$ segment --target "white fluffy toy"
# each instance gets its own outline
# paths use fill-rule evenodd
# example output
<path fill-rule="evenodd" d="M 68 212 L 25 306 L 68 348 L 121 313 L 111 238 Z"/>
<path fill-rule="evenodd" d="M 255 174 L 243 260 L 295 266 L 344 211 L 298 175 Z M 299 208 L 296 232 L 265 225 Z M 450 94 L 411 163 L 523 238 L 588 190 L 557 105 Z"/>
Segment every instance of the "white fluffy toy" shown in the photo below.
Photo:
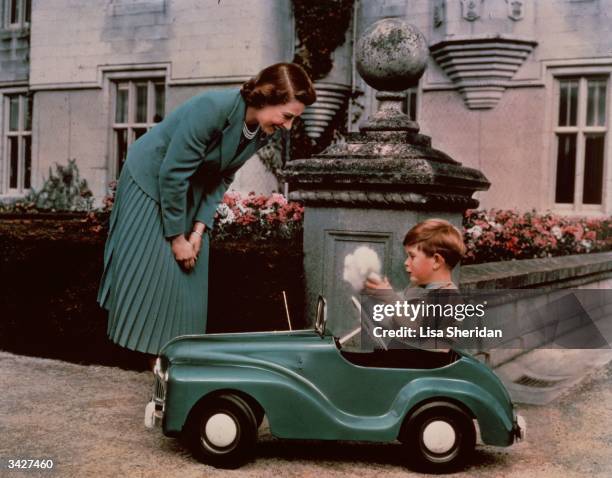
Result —
<path fill-rule="evenodd" d="M 355 291 L 361 291 L 364 287 L 365 281 L 369 278 L 380 281 L 381 266 L 381 262 L 376 252 L 371 248 L 367 246 L 360 246 L 354 250 L 352 254 L 345 255 L 344 264 L 343 279 L 350 284 Z"/>

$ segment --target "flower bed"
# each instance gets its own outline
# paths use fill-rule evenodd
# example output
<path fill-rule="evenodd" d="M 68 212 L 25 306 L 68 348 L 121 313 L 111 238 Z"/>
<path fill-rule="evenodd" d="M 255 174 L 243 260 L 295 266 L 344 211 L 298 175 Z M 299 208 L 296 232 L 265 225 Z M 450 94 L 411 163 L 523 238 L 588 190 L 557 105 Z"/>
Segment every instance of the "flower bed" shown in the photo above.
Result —
<path fill-rule="evenodd" d="M 463 218 L 464 235 L 467 251 L 462 264 L 472 264 L 520 259 L 541 258 L 612 250 L 612 220 L 607 218 L 566 217 L 550 213 L 536 213 L 535 211 L 520 213 L 514 210 L 494 210 L 484 211 L 468 210 Z"/>
<path fill-rule="evenodd" d="M 549 213 L 538 213 L 534 211 L 523 213 L 513 210 L 467 210 L 463 219 L 464 239 L 467 251 L 462 264 L 467 264 L 550 257 L 612 250 L 612 220 L 604 218 L 566 217 Z M 264 242 L 270 240 L 286 240 L 301 244 L 303 229 L 303 208 L 300 204 L 287 201 L 283 195 L 277 194 L 267 196 L 251 193 L 244 197 L 236 192 L 228 192 L 217 212 L 213 237 L 220 240 L 236 240 L 245 239 L 256 242 Z"/>
<path fill-rule="evenodd" d="M 213 232 L 213 239 L 220 240 L 235 240 L 246 239 L 254 241 L 287 240 L 301 241 L 304 208 L 298 203 L 289 201 L 281 194 L 274 193 L 268 196 L 251 193 L 243 197 L 240 193 L 232 191 L 225 194 L 223 201 L 217 210 Z"/>

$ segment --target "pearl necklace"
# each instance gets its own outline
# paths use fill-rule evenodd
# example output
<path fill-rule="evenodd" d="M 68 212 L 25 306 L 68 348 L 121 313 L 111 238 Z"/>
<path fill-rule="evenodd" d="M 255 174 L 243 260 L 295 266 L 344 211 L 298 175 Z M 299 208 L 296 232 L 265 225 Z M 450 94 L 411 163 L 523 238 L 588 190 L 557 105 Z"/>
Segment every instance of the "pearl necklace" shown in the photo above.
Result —
<path fill-rule="evenodd" d="M 243 128 L 242 132 L 246 139 L 250 140 L 254 138 L 259 130 L 260 126 L 258 125 L 256 129 L 254 131 L 250 131 L 247 126 L 246 122 L 244 123 L 243 124 Z"/>

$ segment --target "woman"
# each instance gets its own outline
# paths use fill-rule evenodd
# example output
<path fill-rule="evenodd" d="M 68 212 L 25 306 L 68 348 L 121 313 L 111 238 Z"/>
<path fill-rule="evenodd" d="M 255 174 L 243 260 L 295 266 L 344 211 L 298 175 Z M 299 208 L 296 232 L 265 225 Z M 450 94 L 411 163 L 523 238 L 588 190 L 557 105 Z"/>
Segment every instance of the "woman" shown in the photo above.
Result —
<path fill-rule="evenodd" d="M 112 341 L 129 349 L 156 355 L 165 343 L 178 335 L 204 333 L 206 329 L 209 232 L 213 225 L 215 211 L 236 172 L 265 142 L 265 137 L 280 129 L 290 129 L 294 120 L 316 99 L 313 85 L 304 70 L 295 64 L 279 63 L 266 68 L 239 89 L 207 91 L 188 100 L 131 146 L 119 181 L 104 256 L 104 271 L 98 295 L 98 303 L 109 311 L 108 334 Z"/>

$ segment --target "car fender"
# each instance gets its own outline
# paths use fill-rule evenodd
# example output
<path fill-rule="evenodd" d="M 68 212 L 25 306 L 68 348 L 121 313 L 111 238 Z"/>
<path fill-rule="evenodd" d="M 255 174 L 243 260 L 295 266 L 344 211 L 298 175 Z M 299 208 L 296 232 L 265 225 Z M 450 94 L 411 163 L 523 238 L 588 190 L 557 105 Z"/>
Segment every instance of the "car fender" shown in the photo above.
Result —
<path fill-rule="evenodd" d="M 432 400 L 448 400 L 461 404 L 468 409 L 477 420 L 481 433 L 482 441 L 487 444 L 499 446 L 508 446 L 513 442 L 512 431 L 513 422 L 512 411 L 503 406 L 499 401 L 485 389 L 470 381 L 438 377 L 434 378 L 425 377 L 413 380 L 402 389 L 393 405 L 401 419 L 397 424 L 396 436 L 398 436 L 402 423 L 419 405 Z"/>

